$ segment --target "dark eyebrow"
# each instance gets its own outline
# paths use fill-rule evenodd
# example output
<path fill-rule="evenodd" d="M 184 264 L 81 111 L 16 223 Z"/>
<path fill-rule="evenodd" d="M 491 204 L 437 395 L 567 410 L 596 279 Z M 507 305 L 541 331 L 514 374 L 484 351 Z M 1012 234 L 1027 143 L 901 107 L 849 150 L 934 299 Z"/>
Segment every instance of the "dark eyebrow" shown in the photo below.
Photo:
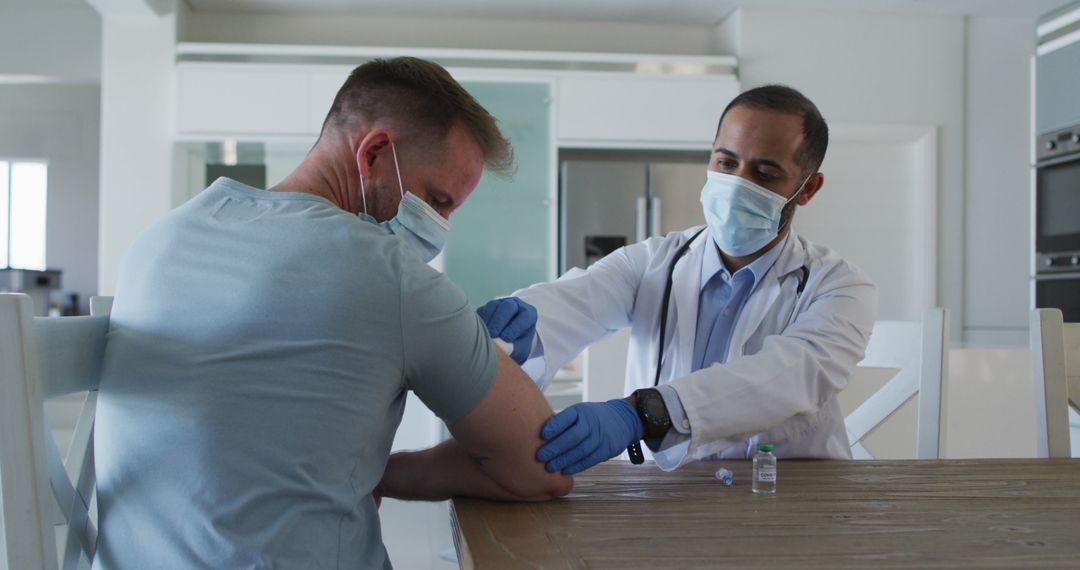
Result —
<path fill-rule="evenodd" d="M 786 171 L 780 164 L 775 161 L 768 159 L 758 159 L 757 163 L 762 165 L 769 166 L 775 168 L 781 172 L 786 174 Z"/>
<path fill-rule="evenodd" d="M 787 172 L 780 163 L 770 159 L 757 159 L 755 162 L 760 165 L 768 166 L 776 169 L 783 173 Z M 722 147 L 716 147 L 713 152 L 725 155 L 731 158 L 738 159 L 739 157 L 737 154 L 729 149 Z"/>

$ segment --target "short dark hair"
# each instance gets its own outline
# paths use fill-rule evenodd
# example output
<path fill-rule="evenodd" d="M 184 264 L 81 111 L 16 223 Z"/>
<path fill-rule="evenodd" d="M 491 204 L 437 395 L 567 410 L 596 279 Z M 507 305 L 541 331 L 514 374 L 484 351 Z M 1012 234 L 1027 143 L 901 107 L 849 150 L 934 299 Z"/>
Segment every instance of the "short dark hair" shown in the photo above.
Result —
<path fill-rule="evenodd" d="M 442 143 L 455 125 L 460 124 L 479 146 L 488 169 L 501 174 L 510 174 L 514 166 L 513 146 L 499 129 L 497 120 L 440 65 L 426 60 L 410 57 L 398 57 L 389 59 L 374 59 L 355 68 L 339 90 L 323 124 L 323 133 L 328 127 L 345 128 L 381 119 L 389 121 L 405 137 Z"/>
<path fill-rule="evenodd" d="M 735 97 L 724 109 L 717 127 L 717 135 L 727 113 L 732 109 L 739 106 L 801 116 L 803 123 L 803 143 L 795 158 L 798 163 L 803 169 L 804 174 L 808 175 L 818 170 L 823 162 L 828 144 L 828 126 L 815 104 L 796 89 L 784 85 L 772 84 L 748 90 Z"/>

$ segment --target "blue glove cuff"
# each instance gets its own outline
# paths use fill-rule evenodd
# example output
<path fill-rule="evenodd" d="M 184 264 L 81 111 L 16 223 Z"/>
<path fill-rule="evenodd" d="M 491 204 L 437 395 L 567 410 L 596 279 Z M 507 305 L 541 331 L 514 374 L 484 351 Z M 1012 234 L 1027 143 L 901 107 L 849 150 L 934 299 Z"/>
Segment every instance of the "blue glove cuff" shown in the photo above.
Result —
<path fill-rule="evenodd" d="M 644 428 L 636 409 L 630 403 L 623 399 L 614 399 L 606 402 L 618 412 L 619 417 L 623 419 L 628 429 L 633 443 L 641 440 L 644 434 Z"/>

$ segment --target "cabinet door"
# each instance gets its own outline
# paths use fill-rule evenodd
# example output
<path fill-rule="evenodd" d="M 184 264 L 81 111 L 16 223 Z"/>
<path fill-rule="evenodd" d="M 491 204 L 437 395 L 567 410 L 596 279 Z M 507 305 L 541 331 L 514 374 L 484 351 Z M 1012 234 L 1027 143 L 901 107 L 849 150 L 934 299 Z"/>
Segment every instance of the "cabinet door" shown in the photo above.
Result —
<path fill-rule="evenodd" d="M 1080 41 L 1039 56 L 1036 61 L 1036 133 L 1042 133 L 1080 123 Z"/>
<path fill-rule="evenodd" d="M 309 106 L 308 79 L 306 73 L 291 70 L 267 68 L 261 69 L 247 69 L 236 66 L 231 68 L 181 68 L 179 72 L 178 115 L 178 128 L 181 133 L 198 133 L 238 135 L 309 135 Z"/>
<path fill-rule="evenodd" d="M 658 144 L 701 145 L 704 149 L 713 139 L 718 119 L 724 107 L 738 92 L 738 82 L 731 77 L 664 76 L 603 77 L 560 77 L 558 97 L 559 106 L 558 135 L 560 146 L 625 147 L 656 148 Z"/>
<path fill-rule="evenodd" d="M 520 288 L 553 278 L 553 249 L 554 215 L 549 108 L 550 86 L 546 83 L 528 83 L 461 82 L 464 87 L 499 120 L 500 126 L 514 146 L 517 168 L 511 181 L 486 172 L 477 187 L 466 201 L 451 217 L 451 231 L 443 258 L 443 266 L 447 275 L 462 288 L 474 306 L 479 306 L 494 297 L 508 295 Z"/>

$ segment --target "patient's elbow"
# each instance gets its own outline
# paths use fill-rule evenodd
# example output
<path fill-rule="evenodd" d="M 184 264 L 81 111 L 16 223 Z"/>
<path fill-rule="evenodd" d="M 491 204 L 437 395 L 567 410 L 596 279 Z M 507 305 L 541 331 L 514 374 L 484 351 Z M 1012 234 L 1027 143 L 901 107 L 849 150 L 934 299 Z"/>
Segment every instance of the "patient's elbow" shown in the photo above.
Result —
<path fill-rule="evenodd" d="M 562 497 L 568 495 L 573 490 L 574 484 L 574 480 L 572 476 L 564 475 L 562 473 L 558 473 L 551 489 L 549 491 L 552 499 Z"/>
<path fill-rule="evenodd" d="M 560 473 L 544 473 L 543 475 L 532 477 L 527 476 L 515 477 L 513 481 L 508 481 L 501 486 L 518 500 L 527 501 L 540 501 L 551 500 L 568 495 L 573 490 L 574 484 L 573 477 Z"/>

